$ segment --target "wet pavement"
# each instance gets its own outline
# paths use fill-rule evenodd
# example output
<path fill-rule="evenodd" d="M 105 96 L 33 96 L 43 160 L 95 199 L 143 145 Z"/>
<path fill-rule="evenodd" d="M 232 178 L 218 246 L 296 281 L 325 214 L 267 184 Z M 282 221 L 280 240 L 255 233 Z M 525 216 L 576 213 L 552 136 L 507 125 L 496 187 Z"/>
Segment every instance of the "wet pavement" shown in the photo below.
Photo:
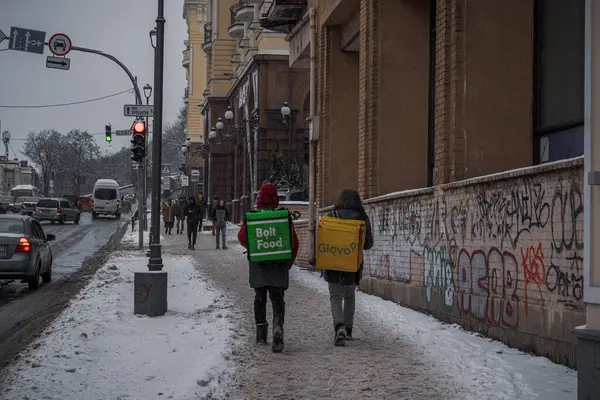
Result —
<path fill-rule="evenodd" d="M 64 225 L 45 223 L 41 223 L 46 234 L 55 234 L 56 240 L 51 243 L 53 258 L 53 281 L 47 284 L 42 284 L 36 291 L 30 292 L 26 284 L 19 281 L 0 281 L 0 370 L 32 339 L 62 310 L 72 296 L 77 293 L 87 280 L 103 262 L 106 257 L 118 244 L 126 228 L 128 216 L 124 216 L 120 221 L 108 218 L 92 221 L 90 213 L 83 213 L 79 224 L 68 223 Z"/>

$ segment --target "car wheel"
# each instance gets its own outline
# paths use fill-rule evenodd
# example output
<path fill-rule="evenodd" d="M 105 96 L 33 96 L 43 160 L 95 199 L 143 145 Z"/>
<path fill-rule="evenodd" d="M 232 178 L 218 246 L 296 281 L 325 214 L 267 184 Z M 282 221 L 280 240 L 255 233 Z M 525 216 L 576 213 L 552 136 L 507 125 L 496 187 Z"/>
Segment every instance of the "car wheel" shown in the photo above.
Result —
<path fill-rule="evenodd" d="M 39 264 L 37 269 L 35 275 L 27 278 L 28 288 L 31 291 L 37 290 L 39 286 Z"/>
<path fill-rule="evenodd" d="M 52 260 L 51 258 L 47 271 L 41 275 L 43 283 L 50 283 L 52 279 Z"/>
<path fill-rule="evenodd" d="M 79 224 L 80 220 L 80 214 L 78 214 L 75 219 L 74 222 L 74 224 Z"/>
<path fill-rule="evenodd" d="M 96 220 L 98 217 L 99 216 L 95 213 L 92 213 L 92 220 Z"/>
<path fill-rule="evenodd" d="M 59 223 L 62 225 L 64 225 L 66 221 L 66 217 L 67 216 L 63 215 L 60 220 Z"/>

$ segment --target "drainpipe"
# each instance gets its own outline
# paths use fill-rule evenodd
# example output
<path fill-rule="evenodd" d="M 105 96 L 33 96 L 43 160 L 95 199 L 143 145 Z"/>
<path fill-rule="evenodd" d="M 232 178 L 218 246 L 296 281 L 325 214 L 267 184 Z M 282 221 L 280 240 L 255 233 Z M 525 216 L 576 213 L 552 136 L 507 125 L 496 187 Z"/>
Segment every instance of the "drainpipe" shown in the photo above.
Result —
<path fill-rule="evenodd" d="M 317 214 L 316 205 L 316 164 L 317 142 L 315 137 L 311 137 L 309 144 L 309 222 L 310 242 L 309 253 L 311 257 L 311 262 L 314 266 L 316 260 L 315 246 L 316 242 L 316 218 Z M 315 10 L 312 6 L 309 12 L 310 46 L 310 81 L 309 85 L 310 89 L 310 107 L 309 109 L 311 132 L 314 125 L 314 119 L 316 112 L 316 31 Z"/>

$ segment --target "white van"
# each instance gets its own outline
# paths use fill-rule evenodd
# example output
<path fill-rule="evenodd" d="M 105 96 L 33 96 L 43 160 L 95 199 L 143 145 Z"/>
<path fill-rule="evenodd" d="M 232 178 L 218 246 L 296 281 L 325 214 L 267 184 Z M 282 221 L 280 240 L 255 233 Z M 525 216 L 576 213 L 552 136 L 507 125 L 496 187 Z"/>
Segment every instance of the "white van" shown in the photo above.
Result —
<path fill-rule="evenodd" d="M 100 179 L 95 182 L 92 200 L 92 219 L 96 219 L 101 215 L 111 215 L 118 219 L 121 217 L 120 202 L 120 189 L 118 184 L 115 180 L 109 179 Z"/>

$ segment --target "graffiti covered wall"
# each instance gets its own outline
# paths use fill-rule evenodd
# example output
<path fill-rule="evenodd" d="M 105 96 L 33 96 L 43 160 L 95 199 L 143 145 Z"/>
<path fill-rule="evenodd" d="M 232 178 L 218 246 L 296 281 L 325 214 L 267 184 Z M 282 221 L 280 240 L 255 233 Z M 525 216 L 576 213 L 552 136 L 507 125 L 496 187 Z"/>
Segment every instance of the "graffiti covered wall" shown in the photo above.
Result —
<path fill-rule="evenodd" d="M 511 346 L 538 353 L 566 365 L 575 366 L 575 339 L 571 332 L 574 327 L 585 323 L 583 295 L 583 162 L 581 158 L 560 163 L 518 170 L 427 189 L 388 195 L 364 201 L 373 226 L 375 246 L 365 253 L 364 279 L 360 287 L 365 291 L 433 315 L 442 320 L 459 323 L 468 329 L 475 330 L 502 341 Z"/>

